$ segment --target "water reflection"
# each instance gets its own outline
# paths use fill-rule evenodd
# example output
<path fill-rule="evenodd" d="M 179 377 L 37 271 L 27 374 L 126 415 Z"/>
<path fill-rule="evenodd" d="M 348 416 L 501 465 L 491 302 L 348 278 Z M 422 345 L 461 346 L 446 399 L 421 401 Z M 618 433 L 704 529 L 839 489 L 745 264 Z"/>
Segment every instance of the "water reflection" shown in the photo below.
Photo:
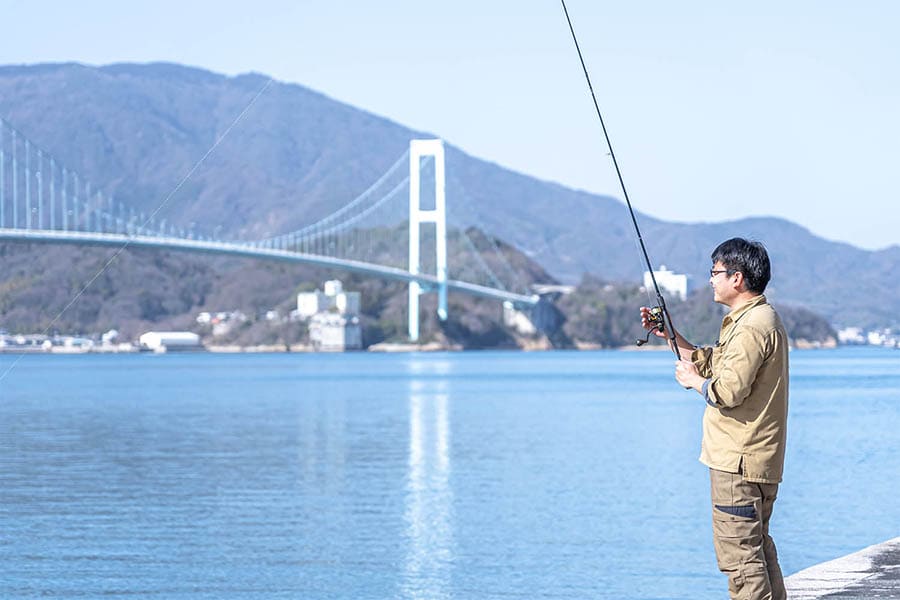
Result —
<path fill-rule="evenodd" d="M 453 370 L 453 362 L 447 358 L 429 357 L 425 358 L 421 357 L 412 357 L 405 365 L 409 374 L 413 376 L 423 376 L 434 375 L 443 376 L 451 374 Z"/>
<path fill-rule="evenodd" d="M 410 598 L 449 598 L 451 594 L 451 572 L 454 555 L 453 524 L 453 494 L 450 482 L 448 398 L 446 381 L 430 381 L 412 380 L 409 385 L 409 448 L 407 486 L 405 506 L 406 534 L 408 546 L 403 584 L 404 596 Z"/>
<path fill-rule="evenodd" d="M 297 450 L 299 463 L 303 468 L 302 475 L 305 480 L 316 484 L 320 490 L 335 494 L 339 493 L 345 474 L 347 445 L 346 434 L 347 418 L 345 397 L 330 397 L 301 403 L 298 418 L 298 433 Z"/>

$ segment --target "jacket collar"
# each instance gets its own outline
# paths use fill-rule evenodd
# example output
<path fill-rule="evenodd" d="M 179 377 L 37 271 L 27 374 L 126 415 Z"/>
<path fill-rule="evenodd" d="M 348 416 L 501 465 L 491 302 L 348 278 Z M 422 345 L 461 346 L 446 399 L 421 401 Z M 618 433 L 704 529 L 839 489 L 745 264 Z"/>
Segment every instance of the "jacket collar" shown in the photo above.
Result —
<path fill-rule="evenodd" d="M 744 303 L 735 308 L 726 315 L 723 320 L 723 327 L 736 322 L 751 309 L 757 306 L 762 305 L 767 303 L 765 295 L 761 294 L 748 300 Z"/>

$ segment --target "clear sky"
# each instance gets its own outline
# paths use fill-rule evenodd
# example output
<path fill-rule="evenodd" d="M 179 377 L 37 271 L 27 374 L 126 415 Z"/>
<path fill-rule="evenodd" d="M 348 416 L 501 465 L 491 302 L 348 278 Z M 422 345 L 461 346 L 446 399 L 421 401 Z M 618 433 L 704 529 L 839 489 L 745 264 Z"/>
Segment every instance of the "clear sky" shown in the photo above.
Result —
<path fill-rule="evenodd" d="M 785 216 L 824 237 L 874 249 L 900 243 L 900 211 L 895 206 L 897 172 L 900 161 L 900 3 L 887 1 L 764 0 L 751 3 L 567 0 L 631 199 L 637 209 L 665 220 L 718 221 L 753 215 Z M 584 190 L 621 196 L 559 1 L 553 0 L 355 1 L 100 1 L 59 2 L 0 0 L 0 64 L 75 61 L 89 63 L 172 61 L 228 74 L 256 71 L 307 87 L 414 128 L 435 133 L 471 154 L 527 174 Z"/>

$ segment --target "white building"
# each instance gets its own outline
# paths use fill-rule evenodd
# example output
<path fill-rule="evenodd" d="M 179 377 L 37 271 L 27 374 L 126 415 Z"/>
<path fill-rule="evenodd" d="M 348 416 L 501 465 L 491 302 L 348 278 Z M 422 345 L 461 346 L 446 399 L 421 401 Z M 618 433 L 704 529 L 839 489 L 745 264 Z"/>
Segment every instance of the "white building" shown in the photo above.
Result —
<path fill-rule="evenodd" d="M 842 344 L 865 344 L 867 340 L 861 327 L 847 327 L 838 331 L 838 341 Z"/>
<path fill-rule="evenodd" d="M 656 281 L 661 290 L 684 300 L 687 295 L 688 283 L 686 274 L 675 273 L 667 269 L 665 265 L 661 265 L 659 270 L 653 271 Z M 644 287 L 648 289 L 653 289 L 653 282 L 649 271 L 645 271 L 644 276 Z"/>
<path fill-rule="evenodd" d="M 197 315 L 196 322 L 201 325 L 211 327 L 213 336 L 219 337 L 228 334 L 236 326 L 247 321 L 247 316 L 241 311 L 236 309 L 231 311 L 207 312 L 202 312 Z"/>
<path fill-rule="evenodd" d="M 142 334 L 139 338 L 139 342 L 142 347 L 158 352 L 165 352 L 171 350 L 197 350 L 202 348 L 199 335 L 191 332 L 181 332 L 152 331 Z"/>
<path fill-rule="evenodd" d="M 886 346 L 886 347 L 897 348 L 900 344 L 900 334 L 894 333 L 893 329 L 887 328 L 879 330 L 867 332 L 867 341 L 869 345 Z"/>
<path fill-rule="evenodd" d="M 503 321 L 504 325 L 515 330 L 521 334 L 526 335 L 536 335 L 537 329 L 527 315 L 520 311 L 515 309 L 512 302 L 506 301 L 503 304 Z"/>
<path fill-rule="evenodd" d="M 316 351 L 338 351 L 362 349 L 362 334 L 359 319 L 356 315 L 347 315 L 329 312 L 321 312 L 310 317 L 309 326 L 310 343 Z"/>
<path fill-rule="evenodd" d="M 360 292 L 345 292 L 341 281 L 336 280 L 325 281 L 324 290 L 300 293 L 297 298 L 297 310 L 292 312 L 291 319 L 308 319 L 310 343 L 315 350 L 328 351 L 337 351 L 362 349 L 362 331 L 358 316 L 360 305 Z"/>
<path fill-rule="evenodd" d="M 875 331 L 869 331 L 867 334 L 867 341 L 869 345 L 883 345 L 886 339 L 886 337 L 883 332 Z"/>
<path fill-rule="evenodd" d="M 304 319 L 308 318 L 317 313 L 322 311 L 327 310 L 329 303 L 328 299 L 323 292 L 318 289 L 312 292 L 303 292 L 298 294 L 297 299 L 297 308 L 296 313 L 299 318 Z"/>
<path fill-rule="evenodd" d="M 335 312 L 341 314 L 355 315 L 359 313 L 360 305 L 360 292 L 343 292 L 342 282 L 338 280 L 331 280 L 324 283 L 324 291 L 318 289 L 312 292 L 304 292 L 297 295 L 297 316 L 302 319 L 309 318 L 318 313 L 325 312 Z"/>

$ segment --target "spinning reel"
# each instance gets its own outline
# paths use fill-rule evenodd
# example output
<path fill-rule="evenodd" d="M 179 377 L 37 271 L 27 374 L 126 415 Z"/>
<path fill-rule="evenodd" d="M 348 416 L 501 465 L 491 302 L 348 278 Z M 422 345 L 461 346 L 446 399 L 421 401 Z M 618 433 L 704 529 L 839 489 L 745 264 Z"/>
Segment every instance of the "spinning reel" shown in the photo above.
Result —
<path fill-rule="evenodd" d="M 648 330 L 645 338 L 636 340 L 636 345 L 641 346 L 648 343 L 650 337 L 654 330 L 661 332 L 665 331 L 665 324 L 663 314 L 663 310 L 659 305 L 650 309 L 649 310 L 648 319 L 650 323 L 654 325 L 654 327 Z"/>

